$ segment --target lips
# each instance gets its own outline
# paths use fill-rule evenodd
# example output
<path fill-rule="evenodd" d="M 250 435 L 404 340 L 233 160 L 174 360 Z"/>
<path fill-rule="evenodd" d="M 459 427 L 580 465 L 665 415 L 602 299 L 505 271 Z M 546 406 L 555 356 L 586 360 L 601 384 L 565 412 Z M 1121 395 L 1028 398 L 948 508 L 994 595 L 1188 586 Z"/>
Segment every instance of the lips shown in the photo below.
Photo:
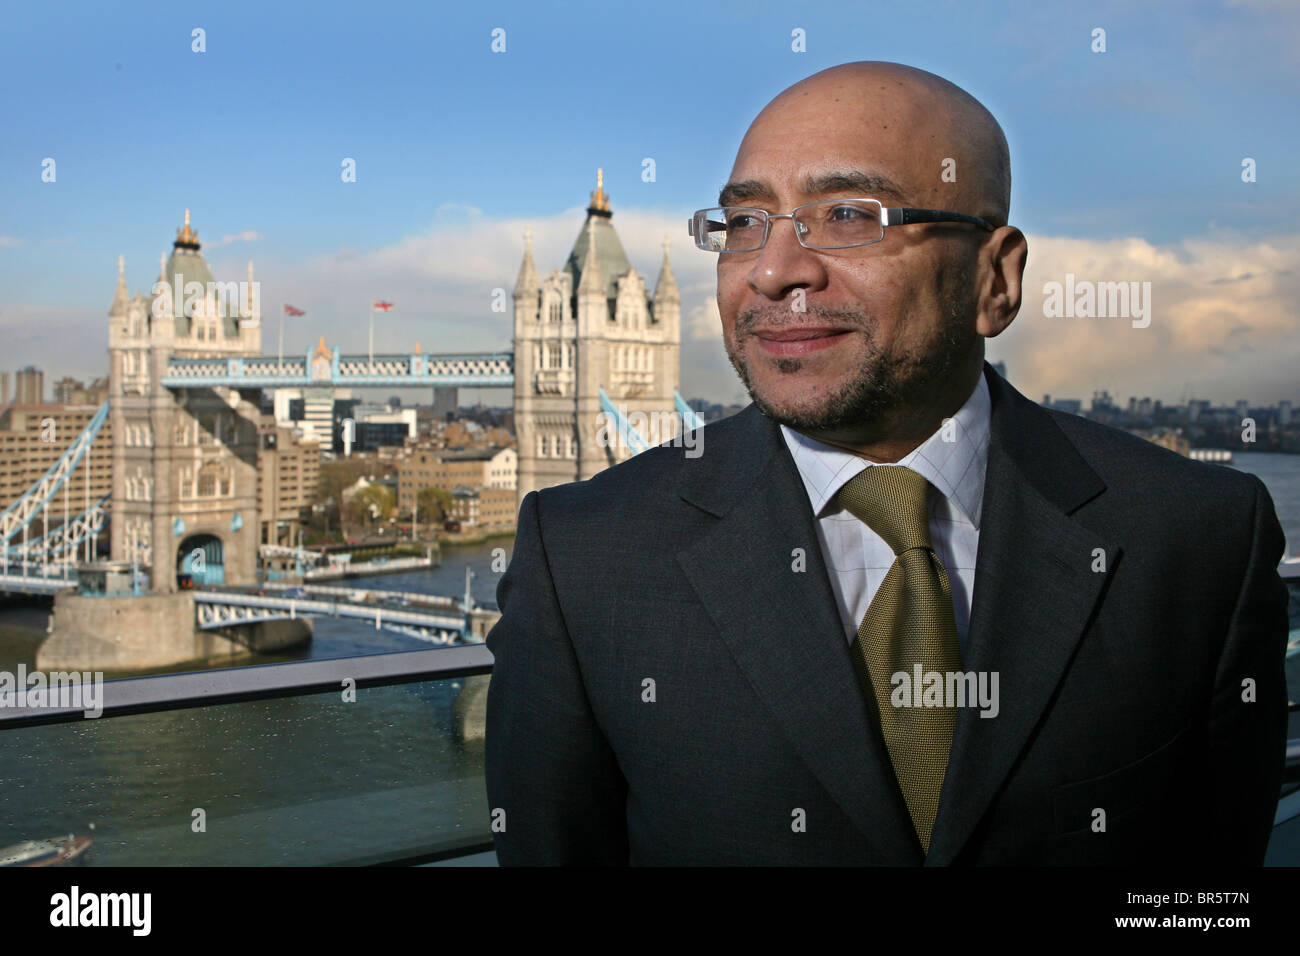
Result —
<path fill-rule="evenodd" d="M 840 334 L 849 331 L 844 329 L 828 327 L 804 327 L 794 328 L 784 327 L 779 329 L 759 330 L 752 333 L 761 338 L 774 341 L 798 341 Z"/>
<path fill-rule="evenodd" d="M 759 341 L 760 347 L 768 353 L 779 356 L 799 356 L 829 348 L 845 340 L 852 330 L 833 327 L 783 327 L 770 329 L 760 329 L 752 333 Z"/>

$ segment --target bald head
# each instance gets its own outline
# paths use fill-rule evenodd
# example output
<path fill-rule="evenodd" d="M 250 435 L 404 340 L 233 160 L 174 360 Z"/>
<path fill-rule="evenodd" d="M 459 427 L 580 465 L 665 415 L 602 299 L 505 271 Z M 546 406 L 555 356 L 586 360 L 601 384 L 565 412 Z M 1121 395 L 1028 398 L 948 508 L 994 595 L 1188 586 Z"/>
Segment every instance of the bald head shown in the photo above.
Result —
<path fill-rule="evenodd" d="M 801 143 L 811 151 L 830 137 L 849 147 L 859 146 L 864 159 L 878 160 L 884 168 L 871 170 L 902 189 L 915 205 L 944 203 L 943 208 L 980 216 L 999 226 L 1007 224 L 1010 198 L 1010 162 L 1005 134 L 992 114 L 967 92 L 939 76 L 906 65 L 863 60 L 828 68 L 791 86 L 771 101 L 756 117 L 741 144 L 739 160 L 748 150 L 762 150 L 773 136 Z"/>
<path fill-rule="evenodd" d="M 984 339 L 1001 334 L 1019 311 L 1027 244 L 1022 232 L 1008 224 L 1010 177 L 1007 141 L 993 115 L 965 91 L 929 72 L 893 63 L 855 62 L 824 70 L 783 91 L 764 108 L 747 130 L 717 205 L 756 207 L 770 214 L 760 247 L 718 250 L 718 304 L 727 355 L 762 413 L 819 441 L 840 445 L 876 461 L 897 461 L 927 438 L 970 397 L 983 371 Z M 837 200 L 876 199 L 883 205 L 981 217 L 985 223 L 951 216 L 892 217 L 884 234 L 846 245 L 804 244 L 813 225 L 860 222 L 862 211 Z M 811 208 L 794 220 L 793 209 Z"/>

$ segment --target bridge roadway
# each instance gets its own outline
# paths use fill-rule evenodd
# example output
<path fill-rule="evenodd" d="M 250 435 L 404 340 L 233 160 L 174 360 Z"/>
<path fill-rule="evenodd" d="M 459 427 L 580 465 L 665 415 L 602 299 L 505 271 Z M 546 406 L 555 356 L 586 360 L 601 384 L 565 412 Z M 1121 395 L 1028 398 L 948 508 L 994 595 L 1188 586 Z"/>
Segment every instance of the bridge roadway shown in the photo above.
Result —
<path fill-rule="evenodd" d="M 61 590 L 76 586 L 76 580 L 53 575 L 45 576 L 38 573 L 24 575 L 9 573 L 0 574 L 0 593 L 19 593 L 45 595 L 52 595 Z"/>
<path fill-rule="evenodd" d="M 463 603 L 461 598 L 418 592 L 409 592 L 370 587 L 283 582 L 267 582 L 259 588 L 225 588 L 221 590 L 260 594 L 272 591 L 292 591 L 301 590 L 310 595 L 319 595 L 337 598 L 343 598 L 352 603 L 379 603 L 403 607 L 411 606 L 463 611 Z M 475 608 L 495 609 L 495 605 L 476 603 Z"/>
<path fill-rule="evenodd" d="M 191 592 L 195 601 L 196 624 L 199 629 L 208 630 L 274 620 L 295 619 L 299 614 L 351 618 L 373 622 L 376 629 L 385 628 L 438 643 L 475 642 L 463 605 L 454 598 L 420 593 L 337 587 L 306 586 L 307 598 L 258 593 L 251 590 L 196 590 Z M 76 581 L 53 576 L 0 574 L 0 593 L 19 593 L 52 596 L 59 591 L 76 587 Z"/>
<path fill-rule="evenodd" d="M 446 614 L 398 606 L 354 603 L 346 601 L 264 595 L 229 591 L 195 590 L 193 594 L 196 604 L 196 618 L 200 629 L 214 629 L 271 620 L 296 619 L 298 614 L 354 618 L 373 622 L 376 629 L 384 627 L 440 643 L 449 643 L 465 639 L 469 631 L 465 614 Z"/>

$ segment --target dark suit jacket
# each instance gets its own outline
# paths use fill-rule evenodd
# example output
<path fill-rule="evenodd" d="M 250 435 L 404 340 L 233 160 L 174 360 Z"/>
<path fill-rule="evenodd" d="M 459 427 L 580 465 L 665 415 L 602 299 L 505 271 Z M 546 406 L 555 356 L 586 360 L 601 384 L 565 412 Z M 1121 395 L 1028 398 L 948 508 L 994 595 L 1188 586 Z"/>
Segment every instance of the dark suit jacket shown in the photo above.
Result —
<path fill-rule="evenodd" d="M 1284 537 L 1262 482 L 1227 467 L 1193 462 L 1135 436 L 1027 401 L 986 363 L 992 415 L 966 670 L 999 672 L 1000 714 L 989 720 L 972 707 L 960 711 L 930 851 L 923 857 L 841 627 L 804 486 L 776 425 L 753 407 L 703 428 L 702 456 L 660 445 L 585 481 L 528 493 L 521 505 L 514 554 L 497 592 L 503 615 L 486 640 L 496 659 L 487 702 L 486 781 L 490 808 L 504 810 L 505 830 L 493 836 L 501 864 L 1259 864 L 1268 840 L 1285 759 L 1287 592 L 1277 573 Z M 1105 832 L 1093 832 L 1096 808 L 1105 810 Z M 1247 679 L 1254 683 L 1254 702 L 1242 701 Z"/>

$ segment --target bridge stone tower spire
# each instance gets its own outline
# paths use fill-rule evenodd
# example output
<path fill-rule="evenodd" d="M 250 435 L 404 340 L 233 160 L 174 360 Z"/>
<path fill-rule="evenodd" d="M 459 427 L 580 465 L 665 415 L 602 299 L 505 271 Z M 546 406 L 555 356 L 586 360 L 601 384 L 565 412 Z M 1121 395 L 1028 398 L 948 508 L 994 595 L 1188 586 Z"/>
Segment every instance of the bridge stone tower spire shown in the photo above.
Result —
<path fill-rule="evenodd" d="M 150 297 L 139 293 L 128 299 L 124 267 L 119 259 L 119 279 L 109 312 L 110 416 L 112 427 L 111 556 L 150 567 L 154 591 L 176 591 L 178 567 L 193 572 L 197 584 L 255 582 L 258 520 L 257 455 L 257 397 L 226 388 L 173 389 L 163 386 L 170 358 L 243 357 L 261 355 L 260 297 L 253 285 L 213 282 L 188 212 Z"/>
<path fill-rule="evenodd" d="M 613 225 L 609 199 L 603 187 L 603 171 L 598 170 L 585 221 L 563 268 L 554 270 L 539 283 L 528 235 L 514 296 L 515 427 L 519 442 L 518 500 L 532 490 L 590 477 L 634 453 L 617 439 L 617 431 L 600 408 L 601 389 L 624 415 L 643 413 L 649 421 L 669 422 L 680 375 L 680 301 L 665 249 L 664 263 L 653 300 L 647 293 L 646 282 L 631 264 Z M 673 433 L 642 429 L 642 436 L 651 445 L 671 439 Z"/>

